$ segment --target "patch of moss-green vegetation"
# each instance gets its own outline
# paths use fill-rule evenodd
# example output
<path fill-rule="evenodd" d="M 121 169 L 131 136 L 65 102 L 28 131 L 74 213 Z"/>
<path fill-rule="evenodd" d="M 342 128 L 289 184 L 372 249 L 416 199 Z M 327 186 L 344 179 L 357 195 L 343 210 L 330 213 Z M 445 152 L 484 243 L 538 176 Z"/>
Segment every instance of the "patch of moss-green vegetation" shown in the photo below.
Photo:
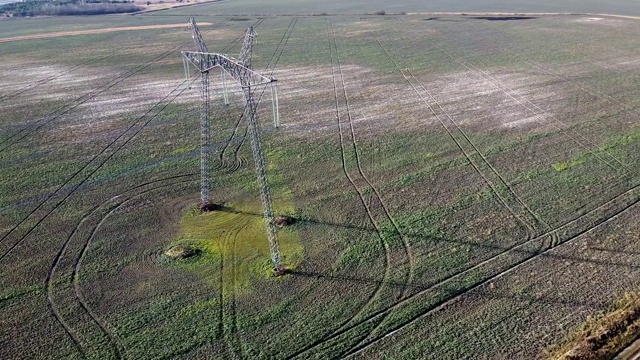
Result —
<path fill-rule="evenodd" d="M 558 172 L 564 171 L 570 168 L 580 165 L 584 163 L 584 160 L 572 160 L 574 161 L 564 162 L 560 162 L 552 164 L 552 168 Z"/>
<path fill-rule="evenodd" d="M 228 204 L 219 210 L 203 213 L 194 208 L 186 212 L 181 223 L 181 232 L 178 238 L 171 244 L 170 248 L 182 246 L 198 250 L 197 255 L 175 260 L 182 267 L 205 276 L 210 276 L 211 266 L 219 267 L 222 273 L 223 283 L 233 284 L 236 289 L 246 288 L 253 278 L 259 278 L 268 277 L 272 270 L 270 258 L 269 246 L 259 203 L 254 201 L 234 204 Z M 303 249 L 296 230 L 278 231 L 278 239 L 283 262 L 288 268 L 294 268 L 302 261 Z M 280 206 L 276 201 L 276 208 L 285 209 L 291 206 Z M 210 283 L 217 283 L 219 278 L 211 278 Z"/>

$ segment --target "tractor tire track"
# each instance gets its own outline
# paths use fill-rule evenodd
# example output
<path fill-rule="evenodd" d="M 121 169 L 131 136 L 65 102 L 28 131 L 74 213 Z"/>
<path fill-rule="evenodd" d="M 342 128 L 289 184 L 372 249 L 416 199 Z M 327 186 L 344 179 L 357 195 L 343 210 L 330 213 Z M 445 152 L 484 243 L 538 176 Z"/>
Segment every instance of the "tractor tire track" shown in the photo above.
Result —
<path fill-rule="evenodd" d="M 236 242 L 239 235 L 246 225 L 235 217 L 233 217 L 220 224 L 223 227 L 229 229 L 225 233 L 223 238 L 219 240 L 220 254 L 219 281 L 219 291 L 218 300 L 219 304 L 217 338 L 223 339 L 231 358 L 240 358 L 243 352 L 242 343 L 238 331 L 238 327 L 236 309 L 236 300 L 237 278 L 236 274 L 237 270 L 236 257 Z M 224 278 L 231 278 L 230 284 Z"/>
<path fill-rule="evenodd" d="M 403 236 L 396 221 L 391 215 L 378 190 L 371 182 L 366 175 L 362 167 L 362 162 L 360 158 L 358 146 L 350 108 L 349 100 L 344 79 L 344 76 L 340 61 L 337 42 L 334 34 L 333 41 L 336 52 L 336 58 L 340 75 L 341 82 L 342 94 L 344 96 L 347 119 L 349 126 L 349 131 L 358 173 L 366 183 L 368 188 L 372 191 L 371 196 L 371 203 L 378 202 L 383 211 L 387 221 L 391 224 L 395 233 L 394 236 L 400 239 L 406 255 L 408 263 L 408 271 L 406 283 L 411 285 L 413 278 L 414 260 L 411 247 L 406 237 Z M 406 296 L 410 287 L 406 287 L 403 296 Z M 333 32 L 333 24 L 331 28 Z"/>
<path fill-rule="evenodd" d="M 515 193 L 504 179 L 486 159 L 453 119 L 440 105 L 422 83 L 406 68 L 404 72 L 399 64 L 397 56 L 389 51 L 378 38 L 375 34 L 370 33 L 379 46 L 402 75 L 413 90 L 424 103 L 445 130 L 449 136 L 476 172 L 480 175 L 502 205 L 527 230 L 527 234 L 526 240 L 532 238 L 537 231 L 536 225 L 544 224 L 547 229 L 551 228 L 535 214 L 529 208 L 522 200 L 517 197 Z M 420 87 L 436 105 L 462 137 L 462 139 L 455 135 L 456 131 L 449 126 L 445 122 L 438 113 L 420 91 Z M 486 170 L 481 170 L 481 164 L 473 160 L 474 154 L 478 154 L 482 163 L 486 165 L 490 173 L 495 175 L 496 179 L 491 180 Z M 472 149 L 465 149 L 464 142 L 470 145 Z M 508 193 L 501 191 L 496 183 Z M 514 211 L 514 207 L 520 208 Z"/>
<path fill-rule="evenodd" d="M 477 289 L 496 279 L 508 274 L 526 264 L 527 264 L 561 246 L 568 244 L 584 235 L 589 233 L 603 225 L 616 219 L 640 203 L 640 185 L 636 185 L 608 202 L 571 222 L 559 227 L 551 232 L 559 232 L 563 229 L 568 235 L 555 244 L 533 252 L 521 251 L 521 254 L 529 254 L 513 264 L 490 276 L 478 280 L 464 288 L 455 290 L 452 296 L 444 296 L 426 309 L 420 311 L 381 334 L 343 355 L 344 359 L 362 352 L 383 339 L 391 336 L 417 321 L 421 318 L 442 308 L 468 293 Z M 586 219 L 588 225 L 574 230 L 566 229 L 570 225 Z M 609 206 L 613 208 L 603 215 L 597 215 L 597 210 Z M 624 200 L 620 206 L 614 203 L 619 200 Z M 546 234 L 533 240 L 538 240 L 551 234 Z M 432 289 L 426 289 L 415 295 L 421 294 Z M 593 219 L 588 219 L 586 215 L 592 215 Z M 406 304 L 409 300 L 403 300 Z"/>
<path fill-rule="evenodd" d="M 539 123 L 544 123 L 542 115 L 546 115 L 555 121 L 554 127 L 561 132 L 569 131 L 581 139 L 588 144 L 595 147 L 596 145 L 585 137 L 570 127 L 565 123 L 536 104 L 526 98 L 522 95 L 517 95 L 517 98 L 512 94 L 516 92 L 498 79 L 472 64 L 464 60 L 456 58 L 452 53 L 444 49 L 443 45 L 428 39 L 426 40 L 442 53 L 448 56 L 454 61 L 462 65 L 471 71 L 481 75 L 485 80 L 490 81 L 497 85 L 504 94 L 528 111 L 533 114 Z M 615 171 L 619 167 L 628 172 L 630 169 L 618 159 L 605 150 L 601 150 L 612 160 L 618 164 L 617 167 L 601 157 L 596 153 L 590 150 L 588 146 L 578 140 L 569 134 L 566 134 L 568 138 L 580 147 Z M 537 108 L 541 113 L 537 112 L 534 108 Z M 531 107 L 526 104 L 529 103 Z"/>
<path fill-rule="evenodd" d="M 294 17 L 289 24 L 273 53 L 270 58 L 269 61 L 264 70 L 266 72 L 271 70 L 270 77 L 271 77 L 284 50 L 284 48 L 288 42 L 295 27 L 298 21 L 298 17 Z M 242 136 L 242 140 L 239 145 L 236 146 L 233 151 L 233 156 L 238 162 L 238 153 L 246 141 L 249 126 L 247 122 L 244 126 L 244 135 Z M 244 111 L 239 117 L 228 140 L 227 144 L 230 144 L 230 140 L 235 137 L 244 119 Z M 260 104 L 267 86 L 264 86 L 256 102 L 256 108 Z M 223 160 L 224 154 L 227 148 L 226 146 L 219 155 L 221 163 Z M 275 57 L 275 62 L 272 61 Z M 272 62 L 273 62 L 273 66 L 271 67 Z"/>
<path fill-rule="evenodd" d="M 194 174 L 186 174 L 150 181 L 139 185 L 113 196 L 102 204 L 98 205 L 85 214 L 76 225 L 74 229 L 65 241 L 56 256 L 48 272 L 45 282 L 45 287 L 47 291 L 47 298 L 48 308 L 56 320 L 65 330 L 85 358 L 88 356 L 88 350 L 81 340 L 76 330 L 71 327 L 62 315 L 54 298 L 54 284 L 59 265 L 64 262 L 69 246 L 73 243 L 78 242 L 83 243 L 81 249 L 72 266 L 73 270 L 70 277 L 74 287 L 73 296 L 76 303 L 80 307 L 75 310 L 81 312 L 80 317 L 88 317 L 104 336 L 106 336 L 116 358 L 122 359 L 126 348 L 108 329 L 109 325 L 101 320 L 89 307 L 80 290 L 79 283 L 79 272 L 82 260 L 86 253 L 94 236 L 105 221 L 116 211 L 130 201 L 152 191 L 181 183 L 187 182 L 192 180 L 185 180 L 168 184 L 155 185 L 159 183 L 191 176 Z M 92 220 L 98 214 L 97 223 L 86 237 L 81 233 L 85 224 Z M 64 278 L 69 273 L 63 270 L 60 276 Z M 85 335 L 91 331 L 82 331 Z M 100 215 L 106 210 L 106 215 Z"/>
<path fill-rule="evenodd" d="M 237 289 L 237 269 L 238 265 L 236 255 L 236 248 L 237 239 L 241 231 L 245 228 L 246 224 L 240 221 L 238 221 L 234 224 L 233 233 L 229 232 L 225 241 L 225 246 L 230 245 L 231 251 L 231 270 L 232 274 L 231 278 L 232 282 L 229 287 L 230 287 L 229 294 L 230 298 L 228 308 L 231 321 L 230 326 L 226 335 L 227 341 L 232 352 L 232 358 L 243 357 L 242 342 L 239 335 L 236 309 L 237 307 L 236 295 Z M 227 244 L 230 240 L 231 244 Z M 220 305 L 225 307 L 225 304 Z"/>
<path fill-rule="evenodd" d="M 19 238 L 0 255 L 0 261 L 4 260 L 17 246 L 21 243 L 44 221 L 70 197 L 83 185 L 87 182 L 89 178 L 102 168 L 107 161 L 108 161 L 133 139 L 153 120 L 168 106 L 188 88 L 182 86 L 187 82 L 185 80 L 166 95 L 149 110 L 135 121 L 88 161 L 53 192 L 50 194 L 21 220 L 14 226 L 0 239 L 0 243 L 11 235 L 15 233 L 19 226 L 25 222 L 56 195 L 62 196 L 50 209 L 44 212 L 34 225 L 30 226 L 22 235 L 15 235 Z M 86 169 L 89 173 L 83 177 L 74 185 L 70 185 L 73 179 L 77 177 Z M 105 153 L 105 158 L 101 161 L 91 170 L 90 165 Z M 62 195 L 62 191 L 67 185 L 72 186 L 70 191 Z M 148 119 L 144 120 L 147 115 L 152 113 L 156 109 L 154 114 L 150 115 Z M 124 138 L 121 144 L 115 145 L 119 140 Z M 173 95 L 169 102 L 162 103 Z M 130 132 L 132 132 L 130 136 L 124 137 Z M 107 151 L 113 148 L 112 153 Z"/>
<path fill-rule="evenodd" d="M 160 185 L 156 187 L 145 190 L 125 200 L 110 210 L 108 214 L 101 220 L 92 232 L 90 237 L 84 245 L 81 252 L 74 262 L 72 277 L 74 286 L 74 291 L 76 299 L 81 306 L 91 317 L 104 333 L 108 336 L 116 351 L 120 354 L 119 358 L 124 358 L 123 354 L 126 353 L 126 348 L 119 338 L 113 335 L 112 331 L 108 330 L 109 324 L 101 320 L 99 316 L 92 311 L 82 293 L 80 286 L 80 279 L 79 275 L 82 262 L 94 237 L 107 219 L 131 201 L 153 191 L 180 184 L 185 184 L 193 182 L 192 178 L 164 185 Z M 164 178 L 145 183 L 137 186 L 132 189 L 137 189 L 164 181 L 191 177 L 197 174 L 183 174 Z"/>
<path fill-rule="evenodd" d="M 407 270 L 397 275 L 401 277 L 402 288 L 400 293 L 394 294 L 395 301 L 407 297 L 413 272 L 413 261 L 410 248 L 396 228 L 395 241 L 399 236 L 406 258 L 398 259 L 392 256 L 392 250 L 390 242 L 383 234 L 377 218 L 382 216 L 393 226 L 395 224 L 389 215 L 377 191 L 365 176 L 361 166 L 356 142 L 355 131 L 353 127 L 344 77 L 338 52 L 337 42 L 333 25 L 326 18 L 334 94 L 336 109 L 335 115 L 337 123 L 341 153 L 342 169 L 345 176 L 356 192 L 370 222 L 374 228 L 380 243 L 385 252 L 385 271 L 382 279 L 360 309 L 349 318 L 345 320 L 332 332 L 289 355 L 287 359 L 302 357 L 306 353 L 316 348 L 324 346 L 341 335 L 346 333 L 346 329 L 351 329 L 353 321 L 364 314 L 376 298 L 381 296 L 384 284 L 389 282 L 392 276 L 392 269 L 403 269 L 408 266 Z M 348 163 L 355 161 L 357 180 L 353 177 L 348 168 Z M 346 122 L 341 115 L 341 106 L 346 110 Z M 356 344 L 363 338 L 369 337 L 370 331 L 356 340 Z M 377 217 L 374 213 L 374 205 L 378 205 Z M 347 153 L 353 154 L 353 160 L 349 160 Z M 383 321 L 386 315 L 378 321 Z M 367 189 L 361 190 L 362 185 Z M 350 146 L 352 151 L 347 150 Z"/>
<path fill-rule="evenodd" d="M 287 360 L 300 357 L 304 354 L 313 349 L 321 346 L 335 338 L 334 334 L 338 333 L 356 318 L 361 315 L 370 304 L 382 293 L 383 287 L 383 283 L 387 282 L 391 276 L 391 251 L 388 244 L 384 240 L 370 210 L 369 204 L 364 195 L 348 173 L 347 168 L 347 161 L 341 122 L 340 117 L 340 105 L 336 65 L 333 48 L 331 26 L 328 19 L 324 18 L 327 24 L 327 35 L 333 84 L 333 92 L 335 104 L 335 117 L 337 122 L 342 166 L 342 170 L 346 178 L 356 192 L 359 200 L 365 211 L 367 220 L 372 224 L 381 247 L 384 251 L 385 255 L 384 260 L 384 273 L 382 278 L 360 309 L 349 318 L 341 322 L 337 328 L 319 339 L 287 356 Z"/>
<path fill-rule="evenodd" d="M 571 220 L 544 234 L 538 236 L 523 243 L 506 249 L 498 254 L 464 270 L 439 281 L 391 305 L 372 314 L 356 323 L 336 332 L 323 340 L 327 341 L 341 336 L 377 321 L 383 316 L 413 301 L 424 307 L 429 307 L 406 321 L 402 321 L 396 328 L 405 327 L 421 316 L 452 300 L 484 285 L 498 277 L 506 274 L 520 266 L 537 258 L 562 245 L 567 244 L 574 240 L 623 214 L 640 202 L 640 185 L 636 185 L 588 212 Z M 370 346 L 370 341 L 365 344 L 344 353 L 342 357 L 347 357 L 362 351 L 364 347 Z M 544 245 L 553 235 L 561 239 L 554 244 Z M 423 299 L 419 298 L 430 295 L 433 305 L 425 304 L 430 298 Z M 470 284 L 466 277 L 474 279 L 480 279 Z M 398 330 L 394 328 L 384 334 L 394 333 Z M 500 266 L 496 271 L 496 266 Z"/>

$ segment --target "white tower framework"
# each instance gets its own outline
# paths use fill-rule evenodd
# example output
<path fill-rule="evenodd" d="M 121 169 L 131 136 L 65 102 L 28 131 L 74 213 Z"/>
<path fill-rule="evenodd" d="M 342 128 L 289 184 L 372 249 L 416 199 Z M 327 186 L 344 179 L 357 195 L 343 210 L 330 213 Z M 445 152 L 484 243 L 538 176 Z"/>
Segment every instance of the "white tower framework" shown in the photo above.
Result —
<path fill-rule="evenodd" d="M 251 69 L 251 54 L 254 39 L 256 35 L 253 27 L 248 28 L 240 55 L 238 60 L 224 54 L 218 54 L 209 52 L 193 17 L 189 21 L 197 51 L 182 51 L 186 76 L 189 77 L 189 63 L 195 65 L 201 73 L 202 85 L 201 138 L 201 206 L 206 209 L 212 203 L 209 196 L 210 190 L 209 162 L 210 154 L 209 100 L 208 77 L 209 71 L 217 67 L 221 69 L 223 77 L 223 93 L 225 104 L 228 104 L 226 81 L 227 74 L 239 83 L 242 88 L 245 101 L 245 107 L 243 115 L 248 121 L 252 152 L 255 164 L 255 169 L 260 188 L 264 219 L 269 243 L 271 259 L 276 273 L 281 274 L 285 271 L 281 263 L 281 258 L 274 220 L 270 190 L 267 181 L 264 155 L 262 149 L 257 121 L 256 104 L 253 97 L 254 89 L 258 86 L 271 86 L 274 121 L 274 126 L 278 127 L 279 121 L 276 80 L 272 78 L 268 78 L 256 72 Z"/>

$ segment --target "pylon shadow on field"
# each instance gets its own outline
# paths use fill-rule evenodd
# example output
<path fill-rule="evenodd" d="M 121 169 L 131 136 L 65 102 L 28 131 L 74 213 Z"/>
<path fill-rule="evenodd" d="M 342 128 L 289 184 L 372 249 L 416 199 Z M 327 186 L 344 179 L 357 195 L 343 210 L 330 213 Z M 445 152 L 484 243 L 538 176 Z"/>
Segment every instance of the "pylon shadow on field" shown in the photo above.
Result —
<path fill-rule="evenodd" d="M 407 287 L 414 288 L 418 290 L 422 290 L 426 288 L 426 286 L 419 284 L 411 284 L 404 282 L 390 281 L 386 281 L 375 279 L 363 278 L 357 277 L 338 274 L 325 274 L 317 272 L 312 272 L 297 270 L 290 270 L 288 273 L 295 276 L 299 276 L 313 278 L 321 279 L 329 281 L 342 281 L 366 284 L 377 285 L 387 285 L 395 287 L 400 287 L 404 288 Z"/>
<path fill-rule="evenodd" d="M 629 269 L 640 269 L 640 260 L 638 263 L 639 265 L 594 259 L 562 254 L 546 253 L 542 252 L 550 249 L 544 246 L 541 250 L 531 251 L 516 249 L 510 249 L 510 246 L 502 246 L 494 244 L 476 242 L 472 242 L 455 239 L 449 239 L 442 237 L 438 237 L 431 235 L 425 235 L 424 237 L 414 236 L 408 238 L 423 242 L 429 240 L 435 243 L 442 242 L 458 245 L 466 245 L 472 247 L 493 250 L 499 252 L 508 251 L 533 256 L 538 256 L 541 258 L 550 258 L 577 262 L 582 263 L 588 263 L 596 265 L 621 267 Z M 640 256 L 640 253 L 636 252 L 618 251 L 618 250 L 590 247 L 589 250 L 593 250 L 613 252 L 623 253 L 629 255 L 636 255 Z M 553 247 L 556 248 L 562 245 L 561 243 Z"/>
<path fill-rule="evenodd" d="M 546 253 L 539 251 L 529 251 L 517 249 L 512 249 L 508 246 L 502 246 L 495 244 L 465 241 L 456 239 L 451 239 L 431 234 L 425 234 L 424 236 L 414 235 L 407 237 L 416 241 L 416 243 L 430 241 L 434 243 L 443 242 L 458 245 L 465 245 L 476 248 L 482 248 L 492 250 L 499 252 L 508 251 L 519 253 L 531 256 L 540 256 L 540 258 L 552 258 L 583 263 L 588 263 L 601 266 L 608 266 L 621 267 L 629 269 L 640 269 L 640 265 L 636 265 L 627 263 L 622 263 L 560 254 Z M 296 222 L 301 225 L 316 225 L 334 227 L 372 232 L 376 232 L 374 228 L 365 227 L 349 224 L 341 224 L 306 218 Z M 253 216 L 262 217 L 262 213 L 234 209 L 234 208 L 221 205 L 218 211 L 228 212 Z M 640 256 L 640 252 L 633 252 L 610 249 L 591 247 L 590 250 L 620 253 L 630 255 L 636 255 Z M 358 281 L 355 278 L 343 277 L 342 280 Z M 373 282 L 376 280 L 358 279 L 367 282 Z M 408 284 L 402 284 L 398 283 L 397 286 L 413 286 Z M 314 275 L 311 273 L 299 274 L 300 275 Z M 542 250 L 548 249 L 543 246 Z M 325 275 L 318 274 L 320 277 Z M 558 244 L 557 247 L 563 244 Z M 418 287 L 417 285 L 412 285 Z"/>
<path fill-rule="evenodd" d="M 521 291 L 506 292 L 500 289 L 500 286 L 491 289 L 487 286 L 475 288 L 470 291 L 465 291 L 464 289 L 448 288 L 444 287 L 443 290 L 447 291 L 450 296 L 455 296 L 463 293 L 467 296 L 480 300 L 495 299 L 502 299 L 541 304 L 552 305 L 587 306 L 596 308 L 600 308 L 604 304 L 594 301 L 589 301 L 556 297 L 551 297 L 547 295 L 540 295 L 521 290 Z M 416 293 L 430 288 L 434 285 L 430 285 L 418 284 L 410 284 L 402 282 L 386 281 L 349 276 L 337 274 L 324 274 L 316 272 L 312 272 L 296 270 L 291 270 L 287 273 L 294 276 L 313 278 L 334 282 L 334 281 L 378 285 L 386 285 L 405 288 L 406 287 L 414 289 Z"/>
<path fill-rule="evenodd" d="M 538 304 L 553 305 L 560 305 L 601 308 L 601 307 L 609 305 L 608 304 L 595 301 L 581 300 L 576 299 L 574 294 L 569 295 L 571 299 L 556 297 L 552 297 L 548 295 L 536 294 L 524 291 L 506 292 L 499 290 L 499 287 L 492 290 L 485 287 L 467 293 L 466 296 L 485 301 L 489 299 L 498 299 L 513 300 L 523 302 L 529 302 Z M 583 298 L 593 298 L 587 292 Z"/>
<path fill-rule="evenodd" d="M 616 253 L 628 255 L 636 255 L 640 256 L 640 252 L 629 251 L 623 250 L 610 249 L 599 247 L 590 247 L 587 249 L 592 250 L 599 251 Z"/>
<path fill-rule="evenodd" d="M 374 233 L 375 229 L 371 227 L 367 227 L 359 226 L 351 224 L 343 224 L 331 222 L 317 220 L 312 218 L 305 217 L 304 219 L 296 219 L 296 223 L 302 225 L 317 225 L 324 226 L 346 228 L 344 229 L 360 230 Z M 254 212 L 243 210 L 239 210 L 232 207 L 222 205 L 216 210 L 219 211 L 226 212 L 230 213 L 248 215 L 249 216 L 261 217 L 264 215 L 262 213 Z"/>

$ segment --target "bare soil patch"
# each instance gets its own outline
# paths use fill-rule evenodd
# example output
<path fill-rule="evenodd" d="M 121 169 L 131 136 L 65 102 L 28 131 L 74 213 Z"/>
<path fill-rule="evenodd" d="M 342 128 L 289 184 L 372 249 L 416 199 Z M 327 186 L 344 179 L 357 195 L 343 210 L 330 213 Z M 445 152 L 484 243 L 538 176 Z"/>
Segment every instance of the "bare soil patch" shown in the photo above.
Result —
<path fill-rule="evenodd" d="M 30 35 L 19 36 L 0 39 L 0 43 L 7 42 L 27 40 L 37 39 L 52 38 L 66 36 L 71 36 L 93 34 L 99 34 L 120 31 L 131 31 L 148 30 L 187 27 L 187 23 L 180 23 L 176 24 L 149 25 L 120 27 L 114 27 L 98 29 L 94 29 L 70 31 L 66 31 L 49 33 Z M 205 22 L 203 23 L 199 23 L 200 26 L 213 25 L 210 23 Z"/>
<path fill-rule="evenodd" d="M 164 254 L 168 257 L 174 260 L 178 260 L 190 258 L 199 255 L 201 251 L 199 249 L 186 245 L 175 246 L 170 248 L 166 250 Z"/>
<path fill-rule="evenodd" d="M 289 226 L 294 224 L 296 223 L 296 219 L 292 217 L 288 216 L 278 216 L 273 219 L 273 223 L 278 226 L 283 227 Z"/>
<path fill-rule="evenodd" d="M 190 6 L 198 4 L 206 3 L 211 2 L 219 2 L 223 0 L 179 0 L 181 1 L 173 0 L 133 0 L 133 3 L 145 9 L 145 10 L 141 12 L 150 12 L 174 8 Z"/>

